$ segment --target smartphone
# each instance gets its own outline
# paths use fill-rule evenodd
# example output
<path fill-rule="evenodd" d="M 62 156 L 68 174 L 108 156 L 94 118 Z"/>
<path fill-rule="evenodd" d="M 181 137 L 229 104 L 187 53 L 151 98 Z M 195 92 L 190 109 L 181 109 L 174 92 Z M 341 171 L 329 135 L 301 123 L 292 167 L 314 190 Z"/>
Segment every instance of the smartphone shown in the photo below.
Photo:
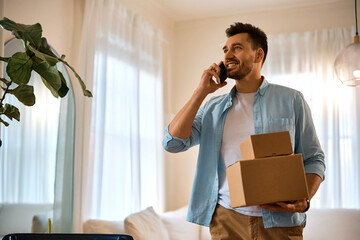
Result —
<path fill-rule="evenodd" d="M 220 82 L 223 83 L 227 78 L 226 68 L 223 62 L 221 62 L 220 66 L 219 64 L 220 70 L 220 75 L 219 73 Z"/>

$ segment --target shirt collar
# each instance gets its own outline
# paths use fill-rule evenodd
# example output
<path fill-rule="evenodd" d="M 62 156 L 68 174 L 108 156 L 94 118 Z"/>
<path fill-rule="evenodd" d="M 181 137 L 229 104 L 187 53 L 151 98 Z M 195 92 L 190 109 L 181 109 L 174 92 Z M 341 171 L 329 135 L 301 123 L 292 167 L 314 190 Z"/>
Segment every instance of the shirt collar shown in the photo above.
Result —
<path fill-rule="evenodd" d="M 261 96 L 264 95 L 265 92 L 269 85 L 269 83 L 263 75 L 262 77 L 263 79 L 262 83 L 259 88 L 257 92 L 257 94 L 260 94 Z"/>
<path fill-rule="evenodd" d="M 234 85 L 230 92 L 230 97 L 232 98 L 236 97 L 237 92 L 236 89 L 236 85 Z"/>
<path fill-rule="evenodd" d="M 261 96 L 264 95 L 265 92 L 269 85 L 269 83 L 264 76 L 262 76 L 263 80 L 256 94 L 260 94 Z M 236 85 L 234 85 L 234 86 L 231 90 L 229 95 L 231 99 L 235 97 L 236 97 L 236 93 L 237 93 L 236 89 Z"/>

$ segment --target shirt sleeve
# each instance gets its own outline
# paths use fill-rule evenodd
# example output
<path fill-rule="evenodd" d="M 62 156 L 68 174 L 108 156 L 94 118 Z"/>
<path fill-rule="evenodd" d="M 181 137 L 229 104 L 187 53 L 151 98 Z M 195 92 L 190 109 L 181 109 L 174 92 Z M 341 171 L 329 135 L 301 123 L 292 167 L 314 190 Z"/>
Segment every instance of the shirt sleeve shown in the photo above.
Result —
<path fill-rule="evenodd" d="M 204 107 L 201 107 L 198 111 L 193 123 L 192 127 L 191 136 L 187 139 L 183 139 L 172 136 L 169 132 L 169 125 L 167 125 L 165 129 L 165 133 L 162 144 L 164 149 L 169 152 L 176 153 L 185 151 L 194 146 L 200 143 L 199 142 L 201 132 L 202 120 L 204 109 Z"/>
<path fill-rule="evenodd" d="M 313 173 L 319 175 L 323 181 L 325 178 L 325 156 L 317 136 L 310 109 L 303 96 L 300 92 L 295 98 L 295 108 L 296 120 L 295 143 L 295 153 L 302 153 L 304 163 L 305 173 Z"/>

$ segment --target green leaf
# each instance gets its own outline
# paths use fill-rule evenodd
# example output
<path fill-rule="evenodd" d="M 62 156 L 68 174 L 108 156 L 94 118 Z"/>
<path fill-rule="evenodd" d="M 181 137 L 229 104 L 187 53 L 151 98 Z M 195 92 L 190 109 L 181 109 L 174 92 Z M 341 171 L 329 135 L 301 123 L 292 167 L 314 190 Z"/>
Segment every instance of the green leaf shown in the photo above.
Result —
<path fill-rule="evenodd" d="M 16 119 L 14 120 L 20 121 L 20 113 L 18 109 L 14 106 L 9 104 L 5 104 L 5 106 L 1 109 L 0 113 L 5 115 L 6 116 L 11 120 Z"/>
<path fill-rule="evenodd" d="M 5 29 L 12 32 L 15 36 L 16 38 L 21 39 L 26 43 L 29 42 L 30 45 L 36 48 L 40 45 L 42 33 L 42 28 L 40 24 L 38 23 L 31 25 L 19 24 L 5 17 L 1 20 L 0 21 L 0 25 Z"/>
<path fill-rule="evenodd" d="M 45 61 L 38 63 L 38 59 L 35 58 L 35 61 L 33 65 L 33 68 L 43 79 L 44 84 L 51 90 L 48 86 L 50 86 L 58 92 L 61 87 L 61 78 L 58 70 L 56 66 L 57 65 L 51 66 Z M 46 85 L 45 83 L 46 81 Z"/>
<path fill-rule="evenodd" d="M 55 58 L 59 58 L 58 57 L 52 50 L 49 44 L 48 43 L 46 38 L 42 37 L 41 39 L 41 43 L 38 50 L 51 56 Z"/>
<path fill-rule="evenodd" d="M 59 70 L 59 74 L 61 78 L 61 87 L 58 92 L 59 96 L 62 98 L 67 95 L 67 94 L 69 90 L 68 86 L 67 85 L 66 81 L 62 73 Z"/>
<path fill-rule="evenodd" d="M 52 52 L 50 48 L 47 44 L 46 39 L 45 39 L 41 44 L 38 50 L 30 46 L 29 47 L 30 51 L 32 51 L 36 56 L 44 61 L 46 61 L 50 66 L 54 66 L 58 61 L 59 63 L 58 57 Z M 43 44 L 45 45 L 42 45 Z"/>
<path fill-rule="evenodd" d="M 9 59 L 8 64 L 6 68 L 6 71 L 11 80 L 19 85 L 28 83 L 31 75 L 32 67 L 33 63 L 30 57 L 24 52 L 17 52 Z"/>
<path fill-rule="evenodd" d="M 74 68 L 70 66 L 67 62 L 62 59 L 59 60 L 62 62 L 71 69 L 78 80 L 81 87 L 83 91 L 84 96 L 91 97 L 93 96 L 91 92 L 92 91 L 87 90 L 86 87 L 85 83 L 83 82 L 81 78 L 77 73 Z"/>
<path fill-rule="evenodd" d="M 51 85 L 49 85 L 47 81 L 46 81 L 42 78 L 41 78 L 45 86 L 49 89 L 53 96 L 57 98 L 60 97 L 62 98 L 68 94 L 69 88 L 67 86 L 65 78 L 64 78 L 62 73 L 59 70 L 59 74 L 61 78 L 61 86 L 59 90 L 54 89 Z"/>
<path fill-rule="evenodd" d="M 33 86 L 27 85 L 19 85 L 18 87 L 12 90 L 8 90 L 8 91 L 9 94 L 13 94 L 17 99 L 25 105 L 28 106 L 33 106 L 35 103 L 35 98 Z"/>
<path fill-rule="evenodd" d="M 56 98 L 60 97 L 58 91 L 51 86 L 43 77 L 41 77 L 42 81 L 44 84 L 50 91 L 55 98 Z"/>

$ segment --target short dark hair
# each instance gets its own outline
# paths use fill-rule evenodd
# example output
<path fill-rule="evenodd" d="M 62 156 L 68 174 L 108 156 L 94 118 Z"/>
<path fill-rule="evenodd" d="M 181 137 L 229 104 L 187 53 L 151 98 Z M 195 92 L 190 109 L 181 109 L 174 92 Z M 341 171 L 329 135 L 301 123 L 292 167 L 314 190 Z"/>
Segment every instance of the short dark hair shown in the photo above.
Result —
<path fill-rule="evenodd" d="M 236 22 L 228 28 L 226 30 L 226 35 L 228 38 L 237 34 L 242 33 L 247 33 L 249 34 L 252 45 L 253 51 L 257 48 L 262 48 L 264 52 L 264 56 L 263 61 L 264 64 L 266 58 L 268 49 L 267 36 L 264 32 L 260 29 L 259 28 L 247 23 Z"/>

